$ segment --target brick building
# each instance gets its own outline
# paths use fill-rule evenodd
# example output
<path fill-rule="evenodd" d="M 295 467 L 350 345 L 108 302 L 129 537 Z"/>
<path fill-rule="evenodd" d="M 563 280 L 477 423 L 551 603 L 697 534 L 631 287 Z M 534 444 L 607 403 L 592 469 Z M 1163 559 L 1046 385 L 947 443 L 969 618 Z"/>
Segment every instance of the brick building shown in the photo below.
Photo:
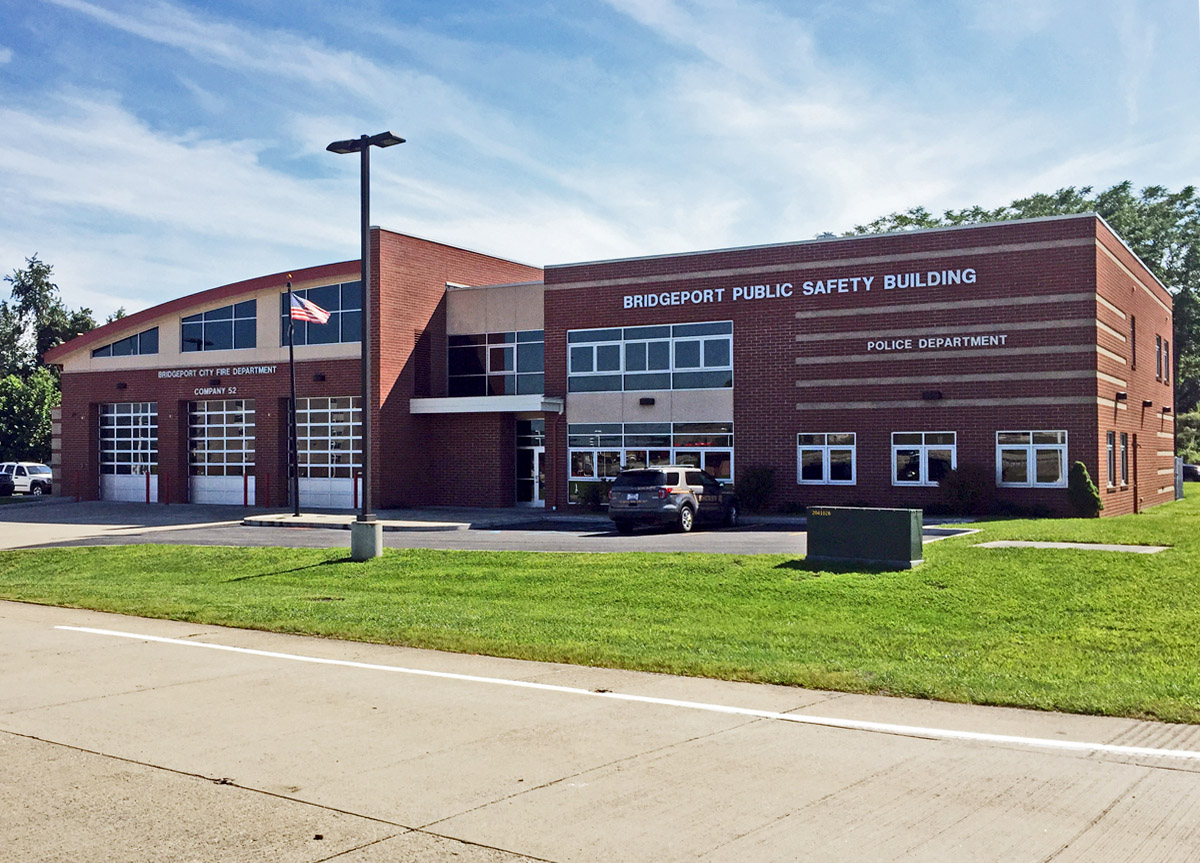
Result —
<path fill-rule="evenodd" d="M 774 506 L 820 504 L 932 506 L 944 499 L 939 480 L 951 467 L 989 477 L 996 496 L 1024 509 L 1066 512 L 1067 466 L 1082 460 L 1101 490 L 1107 516 L 1174 500 L 1171 296 L 1100 217 L 1077 216 L 564 265 L 541 269 L 372 228 L 374 487 L 379 507 L 447 504 L 567 506 L 593 495 L 623 466 L 692 463 L 729 482 L 748 470 L 774 471 Z M 54 439 L 59 488 L 82 497 L 288 504 L 286 320 L 281 299 L 288 274 L 276 274 L 180 298 L 97 329 L 47 354 L 63 371 L 63 404 Z M 302 505 L 350 508 L 357 492 L 361 302 L 357 260 L 293 272 L 294 289 L 333 313 L 330 325 L 301 324 L 296 347 Z"/>

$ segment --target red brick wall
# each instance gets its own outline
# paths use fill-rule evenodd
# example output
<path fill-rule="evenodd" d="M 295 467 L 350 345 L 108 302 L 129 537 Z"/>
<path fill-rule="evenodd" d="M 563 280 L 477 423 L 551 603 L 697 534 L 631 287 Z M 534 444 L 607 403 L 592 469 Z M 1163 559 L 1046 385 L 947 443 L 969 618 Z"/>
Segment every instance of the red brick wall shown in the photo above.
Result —
<path fill-rule="evenodd" d="M 1097 302 L 1097 319 L 1121 337 L 1099 326 L 1099 344 L 1116 356 L 1098 355 L 1098 380 L 1097 471 L 1092 473 L 1105 505 L 1104 515 L 1126 514 L 1173 500 L 1174 413 L 1162 407 L 1174 408 L 1173 370 L 1165 369 L 1160 379 L 1156 366 L 1156 336 L 1169 342 L 1172 358 L 1174 354 L 1170 295 L 1157 284 L 1133 254 L 1102 224 L 1098 224 L 1095 258 L 1100 297 L 1120 309 L 1115 311 L 1103 302 Z M 1117 464 L 1113 485 L 1108 484 L 1105 432 L 1116 432 Z M 1129 436 L 1129 483 L 1121 484 L 1119 453 L 1121 432 Z M 1136 318 L 1136 366 L 1129 338 L 1131 334 L 1131 316 Z M 1117 391 L 1127 392 L 1128 398 L 1118 401 L 1115 396 Z"/>
<path fill-rule="evenodd" d="M 423 415 L 413 417 L 413 435 L 427 443 L 426 449 L 408 464 L 412 484 L 421 490 L 421 504 L 499 507 L 513 506 L 516 498 L 515 479 L 515 421 L 511 414 L 457 414 Z"/>
<path fill-rule="evenodd" d="M 863 503 L 891 506 L 930 506 L 943 498 L 939 488 L 891 485 L 891 433 L 901 431 L 955 431 L 958 466 L 977 465 L 995 472 L 995 433 L 1000 430 L 1067 430 L 1069 463 L 1081 459 L 1097 479 L 1103 438 L 1097 416 L 1097 393 L 1115 389 L 1097 376 L 1097 279 L 1106 286 L 1118 277 L 1098 263 L 1097 240 L 1117 245 L 1094 216 L 548 268 L 546 275 L 546 394 L 566 395 L 566 333 L 567 329 L 726 320 L 734 322 L 735 474 L 757 464 L 774 468 L 776 491 L 770 505 Z M 852 486 L 796 484 L 796 433 L 853 431 L 857 437 L 857 483 Z M 962 335 L 1005 335 L 1004 347 L 871 351 L 868 341 Z M 880 290 L 885 274 L 969 268 L 977 270 L 976 284 Z M 625 295 L 725 288 L 724 302 L 624 309 Z M 548 426 L 555 478 L 550 503 L 566 505 L 566 423 Z M 1125 288 L 1116 305 L 1135 304 L 1140 325 L 1139 368 L 1154 358 L 1147 292 Z M 995 489 L 998 499 L 1065 512 L 1066 489 Z M 802 296 L 803 281 L 874 276 L 872 290 Z M 735 286 L 792 283 L 793 296 L 736 302 L 730 297 Z M 1141 488 L 1168 464 L 1165 458 L 1146 459 L 1146 442 L 1141 439 Z M 1145 274 L 1131 255 L 1117 249 L 1126 267 Z M 1158 309 L 1156 324 L 1169 335 L 1169 316 Z M 926 391 L 941 392 L 941 399 L 924 399 Z M 1056 296 L 1053 302 L 1021 302 Z M 1158 383 L 1164 399 L 1170 387 Z"/>
<path fill-rule="evenodd" d="M 447 282 L 474 285 L 515 283 L 541 280 L 540 269 L 420 239 L 376 229 L 372 231 L 374 322 L 372 341 L 381 348 L 375 353 L 373 370 L 381 404 L 376 416 L 374 445 L 376 505 L 382 507 L 417 505 L 433 502 L 467 505 L 477 502 L 478 488 L 434 487 L 436 470 L 453 470 L 453 464 L 464 459 L 491 462 L 507 457 L 509 479 L 505 496 L 494 504 L 508 506 L 516 501 L 512 477 L 513 457 L 511 440 L 506 454 L 488 449 L 495 437 L 486 437 L 487 443 L 467 443 L 461 448 L 449 447 L 425 431 L 428 425 L 409 414 L 409 403 L 417 386 L 414 376 L 419 357 L 414 359 L 414 332 L 423 330 L 430 341 L 430 391 L 435 395 L 445 395 L 445 286 Z M 471 427 L 472 420 L 463 415 L 450 415 L 443 425 Z M 512 416 L 506 416 L 511 438 Z"/>
<path fill-rule="evenodd" d="M 287 461 L 289 378 L 287 363 L 280 363 L 270 375 L 220 376 L 225 392 L 197 395 L 195 389 L 209 387 L 209 378 L 158 379 L 158 369 L 121 370 L 64 374 L 62 411 L 63 493 L 89 500 L 99 499 L 98 434 L 98 404 L 124 402 L 157 402 L 159 469 L 157 478 L 159 502 L 186 503 L 188 485 L 187 402 L 208 399 L 254 399 L 256 412 L 255 473 L 260 505 L 287 506 Z M 350 360 L 296 362 L 297 394 L 299 398 L 357 395 L 360 385 L 358 362 Z M 324 374 L 324 381 L 313 380 L 317 372 Z M 221 365 L 208 359 L 214 369 Z"/>

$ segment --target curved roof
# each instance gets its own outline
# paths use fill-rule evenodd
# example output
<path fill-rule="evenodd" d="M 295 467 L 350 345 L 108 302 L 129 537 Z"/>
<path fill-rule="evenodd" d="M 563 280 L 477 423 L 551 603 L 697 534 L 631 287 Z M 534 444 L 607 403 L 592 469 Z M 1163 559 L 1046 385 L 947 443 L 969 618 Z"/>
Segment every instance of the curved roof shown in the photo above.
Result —
<path fill-rule="evenodd" d="M 224 285 L 175 299 L 134 313 L 96 328 L 47 351 L 42 359 L 49 364 L 57 363 L 68 354 L 112 341 L 116 334 L 145 327 L 152 322 L 174 314 L 186 314 L 196 307 L 218 304 L 241 295 L 276 286 L 282 289 L 290 277 L 293 282 L 303 282 L 335 277 L 342 278 L 352 271 L 357 275 L 361 261 L 355 259 L 340 262 L 276 273 Z"/>

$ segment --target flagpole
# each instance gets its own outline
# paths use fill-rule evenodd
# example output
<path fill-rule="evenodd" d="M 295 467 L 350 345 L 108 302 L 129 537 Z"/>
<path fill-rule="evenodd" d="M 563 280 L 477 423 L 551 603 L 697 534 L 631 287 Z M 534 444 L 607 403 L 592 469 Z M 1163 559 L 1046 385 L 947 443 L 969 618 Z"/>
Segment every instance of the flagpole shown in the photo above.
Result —
<path fill-rule="evenodd" d="M 297 402 L 294 357 L 294 320 L 292 316 L 292 302 L 293 298 L 291 278 L 289 273 L 287 285 L 288 301 L 288 333 L 290 388 L 291 395 L 290 406 L 290 459 L 291 487 L 293 502 L 293 514 L 297 519 L 300 515 L 298 463 Z"/>

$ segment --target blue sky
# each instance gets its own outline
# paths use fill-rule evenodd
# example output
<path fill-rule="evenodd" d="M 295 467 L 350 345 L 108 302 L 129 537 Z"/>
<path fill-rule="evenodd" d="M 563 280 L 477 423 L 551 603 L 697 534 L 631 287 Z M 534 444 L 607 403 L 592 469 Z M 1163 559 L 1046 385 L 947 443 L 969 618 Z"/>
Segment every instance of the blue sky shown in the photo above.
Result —
<path fill-rule="evenodd" d="M 1020 196 L 1070 185 L 1159 184 L 1175 189 L 1200 182 L 1200 13 L 1196 0 L 776 0 L 497 0 L 493 2 L 368 0 L 353 5 L 252 0 L 199 3 L 107 0 L 0 0 L 0 272 L 9 273 L 34 252 L 52 265 L 66 301 L 106 314 L 122 304 L 130 311 L 230 281 L 357 256 L 358 160 L 324 152 L 329 141 L 391 129 L 409 143 L 373 154 L 372 223 L 538 265 L 805 239 L 909 207 L 998 206 Z"/>

